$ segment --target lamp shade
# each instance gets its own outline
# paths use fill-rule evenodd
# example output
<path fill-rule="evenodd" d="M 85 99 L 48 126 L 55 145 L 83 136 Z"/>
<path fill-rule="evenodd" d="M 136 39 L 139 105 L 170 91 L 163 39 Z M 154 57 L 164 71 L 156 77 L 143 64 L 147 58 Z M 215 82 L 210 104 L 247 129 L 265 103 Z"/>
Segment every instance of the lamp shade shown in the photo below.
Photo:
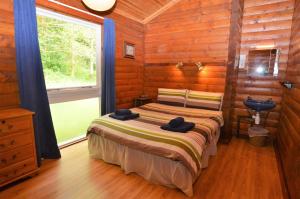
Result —
<path fill-rule="evenodd" d="M 86 6 L 88 6 L 90 9 L 98 11 L 106 11 L 112 8 L 114 5 L 116 1 L 117 0 L 82 0 Z"/>

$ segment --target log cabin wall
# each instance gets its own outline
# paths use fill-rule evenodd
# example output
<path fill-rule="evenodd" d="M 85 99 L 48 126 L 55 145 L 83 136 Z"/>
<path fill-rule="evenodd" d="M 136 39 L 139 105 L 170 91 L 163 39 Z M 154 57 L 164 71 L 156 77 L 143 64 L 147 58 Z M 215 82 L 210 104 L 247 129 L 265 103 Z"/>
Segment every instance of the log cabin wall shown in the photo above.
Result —
<path fill-rule="evenodd" d="M 144 61 L 144 26 L 141 24 L 116 14 L 108 16 L 116 21 L 116 45 L 117 43 L 116 52 L 116 72 L 115 76 L 116 78 L 116 88 L 117 108 L 128 108 L 133 106 L 133 100 L 139 96 L 143 93 L 143 83 Z M 123 52 L 124 40 L 135 45 L 135 59 L 123 58 Z"/>
<path fill-rule="evenodd" d="M 246 54 L 250 48 L 254 46 L 275 44 L 275 47 L 281 49 L 279 75 L 279 77 L 248 77 L 245 71 L 239 70 L 238 79 L 234 104 L 233 125 L 233 132 L 237 131 L 236 130 L 237 115 L 247 115 L 247 110 L 242 101 L 248 96 L 259 99 L 265 99 L 272 98 L 277 104 L 275 110 L 270 113 L 267 123 L 267 128 L 273 133 L 275 133 L 279 123 L 281 105 L 283 90 L 279 83 L 284 77 L 287 64 L 290 39 L 291 26 L 294 6 L 294 0 L 245 0 L 244 5 L 244 11 L 242 33 L 241 54 Z M 241 133 L 246 133 L 248 128 L 248 124 L 241 124 Z"/>
<path fill-rule="evenodd" d="M 13 4 L 13 0 L 1 0 L 0 7 L 0 109 L 11 107 L 17 107 L 19 104 L 19 99 L 17 78 L 16 69 L 16 54 L 15 50 L 14 29 L 14 23 Z"/>
<path fill-rule="evenodd" d="M 142 94 L 143 90 L 143 75 L 144 37 L 144 26 L 140 23 L 124 17 L 115 13 L 105 13 L 105 17 L 108 17 L 114 19 L 116 26 L 116 64 L 115 68 L 116 72 L 115 76 L 116 78 L 116 98 L 117 108 L 127 108 L 132 107 L 133 103 L 133 99 L 137 97 Z M 135 44 L 135 48 L 136 52 L 135 59 L 123 58 L 123 49 L 124 41 Z M 75 0 L 58 0 L 63 3 L 86 11 L 90 11 L 83 5 L 81 1 Z M 100 14 L 92 11 L 94 14 L 98 14 L 103 16 L 103 13 Z"/>
<path fill-rule="evenodd" d="M 282 111 L 280 121 L 280 127 L 278 133 L 278 146 L 285 176 L 289 193 L 292 199 L 296 199 L 300 198 L 300 192 L 299 188 L 300 182 L 300 116 L 300 0 L 295 0 L 295 8 L 292 27 L 291 39 L 288 62 L 288 66 L 286 76 L 286 80 L 290 81 L 295 83 L 295 88 L 289 90 L 284 88 L 284 95 L 282 103 Z"/>
<path fill-rule="evenodd" d="M 231 11 L 231 0 L 217 0 L 213 1 L 191 0 L 182 0 L 162 14 L 145 25 L 145 58 L 144 81 L 144 93 L 155 99 L 157 95 L 157 90 L 159 87 L 172 88 L 182 88 L 207 91 L 224 92 L 225 88 L 226 64 L 228 57 Z M 195 64 L 197 62 L 202 62 L 207 65 L 205 69 L 199 72 Z M 183 68 L 178 70 L 175 66 L 179 62 L 184 62 Z"/>
<path fill-rule="evenodd" d="M 184 88 L 194 90 L 221 92 L 225 92 L 223 108 L 225 123 L 223 138 L 230 141 L 231 130 L 232 100 L 235 95 L 235 87 L 237 78 L 236 57 L 239 57 L 242 25 L 243 9 L 243 0 L 219 0 L 215 1 L 187 0 L 183 0 L 167 11 L 146 25 L 145 30 L 145 60 L 144 83 L 144 92 L 154 98 L 157 96 L 157 90 L 159 87 L 172 88 Z M 207 66 L 203 71 L 198 71 L 195 63 L 201 61 Z M 181 69 L 175 67 L 176 63 L 183 61 L 184 65 Z"/>
<path fill-rule="evenodd" d="M 232 3 L 231 16 L 230 35 L 229 40 L 227 68 L 224 97 L 223 104 L 223 110 L 224 124 L 222 136 L 224 142 L 230 142 L 232 135 L 232 122 L 233 104 L 236 93 L 237 82 L 238 72 L 238 65 L 240 53 L 241 39 L 242 23 L 244 4 L 244 0 L 233 0 Z"/>

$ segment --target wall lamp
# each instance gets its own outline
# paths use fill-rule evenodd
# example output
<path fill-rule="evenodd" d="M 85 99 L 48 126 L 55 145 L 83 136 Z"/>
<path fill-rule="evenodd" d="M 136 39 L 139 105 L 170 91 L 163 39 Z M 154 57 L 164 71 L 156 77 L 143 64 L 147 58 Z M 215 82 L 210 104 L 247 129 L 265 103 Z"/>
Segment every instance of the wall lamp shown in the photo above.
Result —
<path fill-rule="evenodd" d="M 183 66 L 186 65 L 193 66 L 194 64 L 197 66 L 198 70 L 199 71 L 201 71 L 206 67 L 200 62 L 193 63 L 195 64 L 192 63 L 191 64 L 187 63 L 185 64 L 183 62 L 179 62 L 176 64 L 176 68 L 179 69 L 183 68 Z"/>
<path fill-rule="evenodd" d="M 179 62 L 176 64 L 176 68 L 181 69 L 179 68 L 183 67 L 183 62 Z"/>
<path fill-rule="evenodd" d="M 200 62 L 196 62 L 195 64 L 197 67 L 199 71 L 201 71 L 206 67 Z"/>

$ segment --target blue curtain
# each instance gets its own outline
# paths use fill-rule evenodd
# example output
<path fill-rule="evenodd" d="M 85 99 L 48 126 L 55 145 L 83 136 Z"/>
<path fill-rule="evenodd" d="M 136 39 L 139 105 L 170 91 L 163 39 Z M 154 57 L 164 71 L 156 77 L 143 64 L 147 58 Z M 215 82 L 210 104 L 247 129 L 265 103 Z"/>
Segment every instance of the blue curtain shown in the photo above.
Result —
<path fill-rule="evenodd" d="M 50 159 L 61 158 L 60 152 L 58 148 L 51 116 L 48 98 L 45 83 L 39 47 L 37 28 L 36 9 L 35 0 L 14 0 L 15 33 L 16 53 L 16 60 L 20 94 L 21 103 L 21 107 L 28 109 L 35 112 L 34 119 L 33 118 L 36 143 L 38 163 L 41 164 L 41 158 Z"/>
<path fill-rule="evenodd" d="M 113 20 L 105 18 L 104 21 L 104 32 L 103 51 L 103 55 L 102 74 L 102 82 L 101 89 L 102 87 L 101 96 L 101 115 L 104 115 L 115 111 L 115 49 L 116 43 L 115 28 L 115 24 Z"/>

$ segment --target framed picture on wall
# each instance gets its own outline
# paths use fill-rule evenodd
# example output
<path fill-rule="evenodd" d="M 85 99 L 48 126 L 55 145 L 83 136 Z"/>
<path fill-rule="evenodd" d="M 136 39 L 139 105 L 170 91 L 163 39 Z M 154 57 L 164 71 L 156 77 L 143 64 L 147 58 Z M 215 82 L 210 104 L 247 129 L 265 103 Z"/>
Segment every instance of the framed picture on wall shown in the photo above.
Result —
<path fill-rule="evenodd" d="M 125 41 L 124 44 L 124 57 L 127 58 L 134 59 L 135 57 L 135 45 L 131 43 Z"/>

